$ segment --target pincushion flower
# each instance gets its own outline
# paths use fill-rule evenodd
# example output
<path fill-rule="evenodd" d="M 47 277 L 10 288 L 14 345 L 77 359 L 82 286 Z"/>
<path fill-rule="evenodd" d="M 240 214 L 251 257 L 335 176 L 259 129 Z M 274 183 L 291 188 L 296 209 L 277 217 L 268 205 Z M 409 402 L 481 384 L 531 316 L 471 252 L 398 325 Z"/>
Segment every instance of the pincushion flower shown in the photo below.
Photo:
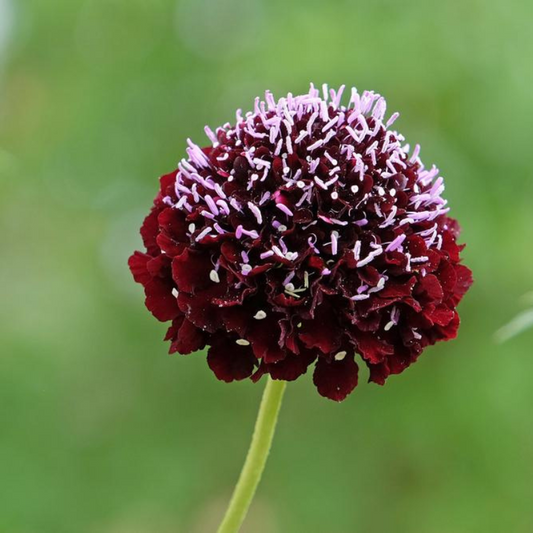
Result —
<path fill-rule="evenodd" d="M 144 286 L 147 307 L 158 320 L 172 322 L 167 333 L 171 353 L 187 354 L 208 347 L 207 363 L 218 379 L 228 382 L 269 375 L 248 457 L 218 533 L 238 532 L 264 468 L 286 382 L 300 378 L 311 366 L 315 385 L 321 395 L 339 402 L 357 386 L 359 363 L 368 366 L 370 382 L 384 384 L 389 375 L 403 372 L 429 345 L 456 337 L 459 321 L 456 307 L 472 283 L 471 271 L 460 262 L 459 224 L 449 216 L 443 181 L 436 166 L 424 167 L 417 144 L 412 151 L 402 135 L 392 128 L 398 113 L 386 118 L 386 100 L 375 92 L 351 90 L 347 106 L 341 103 L 344 86 L 337 91 L 323 87 L 321 92 L 312 85 L 307 95 L 283 97 L 276 101 L 269 91 L 245 116 L 238 110 L 235 123 L 205 130 L 211 144 L 202 148 L 188 139 L 187 155 L 174 171 L 161 177 L 159 193 L 140 231 L 147 251 L 134 253 L 128 262 L 135 280 Z"/>
<path fill-rule="evenodd" d="M 167 334 L 171 352 L 190 353 L 209 346 L 207 362 L 218 379 L 229 382 L 250 377 L 256 381 L 266 374 L 277 380 L 293 381 L 313 366 L 313 380 L 320 394 L 340 402 L 358 385 L 357 355 L 370 369 L 370 381 L 382 385 L 390 374 L 400 373 L 416 360 L 426 346 L 455 337 L 460 322 L 456 307 L 471 283 L 471 272 L 460 263 L 457 222 L 449 217 L 443 182 L 436 167 L 426 168 L 420 159 L 418 144 L 411 152 L 402 135 L 391 128 L 399 113 L 385 120 L 386 100 L 373 92 L 352 90 L 347 107 L 340 104 L 344 86 L 338 92 L 323 86 L 322 94 L 312 86 L 308 94 L 275 99 L 268 90 L 263 102 L 257 97 L 253 111 L 244 115 L 238 110 L 235 124 L 225 124 L 214 132 L 205 127 L 211 145 L 201 148 L 188 139 L 187 157 L 180 162 L 177 170 L 162 177 L 160 190 L 141 230 L 146 252 L 135 252 L 129 263 L 136 281 L 144 284 L 147 308 L 160 320 L 172 322 Z"/>

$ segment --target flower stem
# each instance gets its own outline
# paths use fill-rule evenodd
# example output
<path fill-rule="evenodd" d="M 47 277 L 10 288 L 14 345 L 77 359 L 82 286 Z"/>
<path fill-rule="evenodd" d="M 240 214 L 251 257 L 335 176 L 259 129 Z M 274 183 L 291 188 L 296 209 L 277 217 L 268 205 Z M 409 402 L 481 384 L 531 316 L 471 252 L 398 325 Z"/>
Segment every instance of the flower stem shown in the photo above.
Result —
<path fill-rule="evenodd" d="M 274 380 L 269 377 L 264 391 L 251 443 L 246 459 L 229 505 L 217 533 L 238 533 L 245 518 L 262 475 L 272 442 L 279 411 L 287 382 Z"/>

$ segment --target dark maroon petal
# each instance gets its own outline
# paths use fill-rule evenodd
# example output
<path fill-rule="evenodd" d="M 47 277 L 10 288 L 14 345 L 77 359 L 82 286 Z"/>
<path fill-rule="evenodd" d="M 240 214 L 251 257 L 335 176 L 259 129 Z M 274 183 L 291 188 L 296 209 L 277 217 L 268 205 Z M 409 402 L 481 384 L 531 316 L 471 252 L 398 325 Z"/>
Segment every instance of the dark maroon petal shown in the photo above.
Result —
<path fill-rule="evenodd" d="M 372 287 L 375 287 L 378 283 L 381 277 L 378 270 L 374 267 L 368 266 L 359 270 L 358 269 L 358 274 L 362 282 L 367 284 Z"/>
<path fill-rule="evenodd" d="M 164 339 L 166 341 L 174 341 L 177 337 L 179 329 L 181 326 L 185 318 L 182 314 L 174 319 L 173 318 L 172 324 L 168 329 L 166 335 Z M 173 353 L 172 349 L 169 353 Z"/>
<path fill-rule="evenodd" d="M 421 278 L 421 279 L 416 290 L 416 294 L 424 296 L 426 301 L 430 301 L 431 302 L 435 301 L 440 302 L 444 295 L 443 291 L 438 279 L 435 275 L 430 274 Z"/>
<path fill-rule="evenodd" d="M 325 354 L 330 354 L 339 349 L 340 343 L 341 332 L 337 324 L 335 314 L 332 308 L 328 305 L 321 304 L 316 310 L 314 319 L 304 322 L 300 331 L 299 338 L 308 349 L 318 349 Z"/>
<path fill-rule="evenodd" d="M 379 292 L 377 296 L 373 296 L 367 300 L 358 305 L 361 316 L 361 318 L 365 319 L 369 316 L 375 316 L 377 312 L 382 312 L 382 309 L 389 307 L 393 304 L 398 301 L 402 301 L 402 298 L 398 296 L 391 298 L 382 298 L 379 296 Z M 359 320 L 355 322 L 359 325 Z"/>
<path fill-rule="evenodd" d="M 460 319 L 458 314 L 455 310 L 452 320 L 444 326 L 436 325 L 434 329 L 426 333 L 431 340 L 431 344 L 432 343 L 442 340 L 446 340 L 445 341 L 453 339 L 457 336 L 458 329 L 460 324 Z"/>
<path fill-rule="evenodd" d="M 455 262 L 458 262 L 460 258 L 459 256 L 460 248 L 456 243 L 455 238 L 450 232 L 443 232 L 443 239 L 442 250 L 447 253 L 450 259 Z"/>
<path fill-rule="evenodd" d="M 177 242 L 182 243 L 188 242 L 187 232 L 188 224 L 185 215 L 181 212 L 172 208 L 166 208 L 159 213 L 158 218 L 158 222 L 160 231 Z"/>
<path fill-rule="evenodd" d="M 143 224 L 140 231 L 143 242 L 146 248 L 149 255 L 156 255 L 160 253 L 160 249 L 156 242 L 158 231 L 159 231 L 158 222 L 159 209 L 153 208 L 148 216 L 144 220 Z"/>
<path fill-rule="evenodd" d="M 441 326 L 445 326 L 449 324 L 452 320 L 454 318 L 455 312 L 454 310 L 449 308 L 444 304 L 440 304 L 436 306 L 433 306 L 425 311 L 424 315 L 428 318 L 435 324 Z"/>
<path fill-rule="evenodd" d="M 234 264 L 238 262 L 241 257 L 240 254 L 241 249 L 237 244 L 233 242 L 225 241 L 221 246 L 221 254 L 230 264 Z"/>
<path fill-rule="evenodd" d="M 246 334 L 246 338 L 250 343 L 256 358 L 263 359 L 267 363 L 273 363 L 281 360 L 285 357 L 287 352 L 279 346 L 282 333 L 280 327 L 278 318 L 272 314 L 261 321 L 252 319 L 249 325 L 249 328 Z"/>
<path fill-rule="evenodd" d="M 160 177 L 160 190 L 155 202 L 162 202 L 164 197 L 169 197 L 170 199 L 175 201 L 175 191 L 176 171 L 173 171 Z"/>
<path fill-rule="evenodd" d="M 330 362 L 321 357 L 318 359 L 313 376 L 313 381 L 319 393 L 323 396 L 332 400 L 339 402 L 345 399 L 347 395 L 351 393 L 358 383 L 358 367 L 353 358 L 354 357 L 347 356 L 341 361 L 334 360 Z"/>
<path fill-rule="evenodd" d="M 457 239 L 460 233 L 461 229 L 460 225 L 457 220 L 445 216 L 442 220 L 443 224 L 452 235 L 455 239 Z"/>
<path fill-rule="evenodd" d="M 181 310 L 194 325 L 209 332 L 213 332 L 222 326 L 222 316 L 219 307 L 212 304 L 213 300 L 220 296 L 224 288 L 219 284 L 213 284 L 213 286 L 198 292 L 193 296 L 184 292 L 179 292 L 178 297 L 178 305 Z"/>
<path fill-rule="evenodd" d="M 157 245 L 160 247 L 161 251 L 171 257 L 173 257 L 182 253 L 187 246 L 183 243 L 177 242 L 166 234 L 160 233 L 157 237 Z"/>
<path fill-rule="evenodd" d="M 394 347 L 389 344 L 385 341 L 379 338 L 379 336 L 367 333 L 361 333 L 357 338 L 357 345 L 358 351 L 364 359 L 373 364 L 381 363 L 387 355 L 394 353 Z"/>
<path fill-rule="evenodd" d="M 249 326 L 250 322 L 250 310 L 238 305 L 220 309 L 222 320 L 227 331 L 236 332 L 242 337 L 244 337 Z"/>
<path fill-rule="evenodd" d="M 412 235 L 406 239 L 406 245 L 412 257 L 418 257 L 427 255 L 428 250 L 425 242 L 423 238 L 417 235 Z"/>
<path fill-rule="evenodd" d="M 376 364 L 367 363 L 369 370 L 369 381 L 380 385 L 384 385 L 387 378 L 390 374 L 390 372 L 386 361 Z"/>
<path fill-rule="evenodd" d="M 164 322 L 173 319 L 180 314 L 176 298 L 172 293 L 173 288 L 171 282 L 163 280 L 159 278 L 154 278 L 146 284 L 145 289 L 146 298 L 145 300 L 146 306 L 151 313 L 159 320 Z"/>
<path fill-rule="evenodd" d="M 148 272 L 152 278 L 157 277 L 161 278 L 167 281 L 171 280 L 170 279 L 171 267 L 171 260 L 166 256 L 162 254 L 150 259 L 147 263 L 146 266 Z"/>
<path fill-rule="evenodd" d="M 172 208 L 166 208 L 161 211 L 158 216 L 159 232 L 157 239 L 157 244 L 164 253 L 171 257 L 181 254 L 186 247 L 189 240 L 187 233 L 188 224 L 186 220 L 186 216 L 181 212 Z"/>
<path fill-rule="evenodd" d="M 169 353 L 179 352 L 180 354 L 184 355 L 203 349 L 206 344 L 206 336 L 204 332 L 196 327 L 188 320 L 182 317 L 174 321 L 173 326 L 169 329 L 166 340 L 170 340 L 172 341 Z"/>
<path fill-rule="evenodd" d="M 456 297 L 455 300 L 456 304 L 461 300 L 464 295 L 473 283 L 473 279 L 471 270 L 465 266 L 460 264 L 455 266 L 455 271 L 457 278 L 456 284 L 454 288 L 454 292 Z"/>
<path fill-rule="evenodd" d="M 439 269 L 439 272 L 436 274 L 438 278 L 444 292 L 449 293 L 453 292 L 456 287 L 457 283 L 457 277 L 456 268 L 448 261 L 443 261 Z"/>
<path fill-rule="evenodd" d="M 410 279 L 404 282 L 400 281 L 392 281 L 384 287 L 384 288 L 379 294 L 379 298 L 401 298 L 410 296 L 414 287 L 416 283 L 416 279 L 413 275 Z"/>
<path fill-rule="evenodd" d="M 148 272 L 146 265 L 151 258 L 148 254 L 144 254 L 137 251 L 129 258 L 128 263 L 130 270 L 136 282 L 145 285 L 151 280 L 152 276 Z"/>
<path fill-rule="evenodd" d="M 256 292 L 256 288 L 252 287 L 238 289 L 233 285 L 227 284 L 223 272 L 220 272 L 219 276 L 221 281 L 219 285 L 224 288 L 224 291 L 220 293 L 220 296 L 214 297 L 212 303 L 221 308 L 227 308 L 231 307 L 242 306 L 245 299 L 246 298 Z M 225 314 L 225 310 L 221 309 L 221 313 Z"/>
<path fill-rule="evenodd" d="M 201 289 L 214 284 L 210 277 L 210 272 L 213 268 L 208 256 L 204 254 L 187 249 L 185 249 L 181 255 L 175 257 L 172 262 L 172 276 L 177 285 L 179 292 L 183 291 L 190 294 L 193 294 Z"/>
<path fill-rule="evenodd" d="M 217 378 L 228 383 L 235 380 L 241 380 L 250 377 L 256 364 L 256 360 L 249 346 L 241 346 L 221 336 L 209 349 L 207 359 L 209 366 Z"/>
<path fill-rule="evenodd" d="M 269 364 L 267 366 L 268 371 L 273 379 L 292 381 L 305 374 L 310 364 L 316 360 L 316 354 L 306 350 L 297 354 L 287 354 L 285 358 L 278 362 Z"/>
<path fill-rule="evenodd" d="M 261 361 L 259 364 L 259 366 L 255 372 L 254 372 L 250 378 L 254 383 L 256 383 L 266 374 L 268 374 L 267 364 Z"/>
<path fill-rule="evenodd" d="M 420 345 L 413 344 L 412 346 L 406 347 L 403 346 L 394 353 L 389 356 L 387 360 L 387 364 L 389 368 L 391 374 L 399 374 L 409 367 L 412 362 L 416 361 L 416 359 L 421 350 Z"/>
<path fill-rule="evenodd" d="M 278 307 L 298 307 L 303 306 L 305 302 L 298 298 L 292 297 L 294 296 L 289 296 L 283 293 L 281 293 L 272 298 L 272 303 Z"/>
<path fill-rule="evenodd" d="M 378 311 L 361 314 L 356 314 L 353 318 L 353 322 L 358 328 L 349 328 L 344 331 L 356 345 L 361 332 L 376 332 L 380 327 L 382 320 L 382 315 L 380 311 L 380 307 L 374 304 L 372 304 Z M 373 301 L 379 302 L 378 298 Z M 388 303 L 388 301 L 384 301 L 382 302 Z"/>

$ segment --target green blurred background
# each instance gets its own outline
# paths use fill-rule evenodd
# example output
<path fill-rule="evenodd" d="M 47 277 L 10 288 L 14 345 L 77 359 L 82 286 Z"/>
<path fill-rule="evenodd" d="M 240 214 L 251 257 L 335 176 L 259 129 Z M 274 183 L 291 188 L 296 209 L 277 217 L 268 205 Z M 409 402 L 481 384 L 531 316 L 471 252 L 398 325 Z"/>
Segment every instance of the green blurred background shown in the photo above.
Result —
<path fill-rule="evenodd" d="M 533 187 L 531 157 L 533 102 L 533 5 L 527 1 L 488 0 L 440 2 L 381 0 L 367 2 L 295 0 L 0 0 L 0 459 L 0 532 L 12 533 L 208 533 L 214 530 L 229 496 L 246 451 L 263 386 L 246 382 L 229 385 L 218 382 L 207 368 L 203 354 L 169 357 L 162 339 L 166 328 L 145 311 L 141 287 L 134 285 L 126 266 L 127 257 L 140 243 L 138 229 L 157 189 L 157 176 L 174 168 L 184 153 L 186 136 L 204 143 L 203 127 L 231 120 L 237 107 L 252 108 L 253 98 L 269 87 L 276 94 L 305 91 L 310 81 L 378 90 L 388 98 L 389 110 L 402 112 L 397 126 L 411 142 L 422 142 L 424 162 L 436 162 L 447 180 L 447 196 L 464 229 L 465 259 L 477 281 L 461 306 L 463 323 L 458 340 L 428 350 L 418 363 L 382 388 L 364 383 L 339 406 L 318 396 L 308 376 L 289 386 L 273 453 L 244 531 L 250 533 L 492 533 L 533 531 L 533 357 L 531 329 L 502 345 L 495 342 L 493 333 L 522 309 L 521 295 L 533 289 Z"/>

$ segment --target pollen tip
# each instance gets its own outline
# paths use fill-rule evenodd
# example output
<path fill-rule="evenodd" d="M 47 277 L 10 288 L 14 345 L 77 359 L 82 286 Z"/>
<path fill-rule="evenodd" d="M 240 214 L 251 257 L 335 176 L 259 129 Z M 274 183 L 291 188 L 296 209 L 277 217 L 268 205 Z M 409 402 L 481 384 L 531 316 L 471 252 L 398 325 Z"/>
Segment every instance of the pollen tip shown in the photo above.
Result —
<path fill-rule="evenodd" d="M 347 353 L 346 351 L 339 351 L 334 357 L 334 358 L 336 361 L 340 361 L 344 359 L 346 357 Z"/>

